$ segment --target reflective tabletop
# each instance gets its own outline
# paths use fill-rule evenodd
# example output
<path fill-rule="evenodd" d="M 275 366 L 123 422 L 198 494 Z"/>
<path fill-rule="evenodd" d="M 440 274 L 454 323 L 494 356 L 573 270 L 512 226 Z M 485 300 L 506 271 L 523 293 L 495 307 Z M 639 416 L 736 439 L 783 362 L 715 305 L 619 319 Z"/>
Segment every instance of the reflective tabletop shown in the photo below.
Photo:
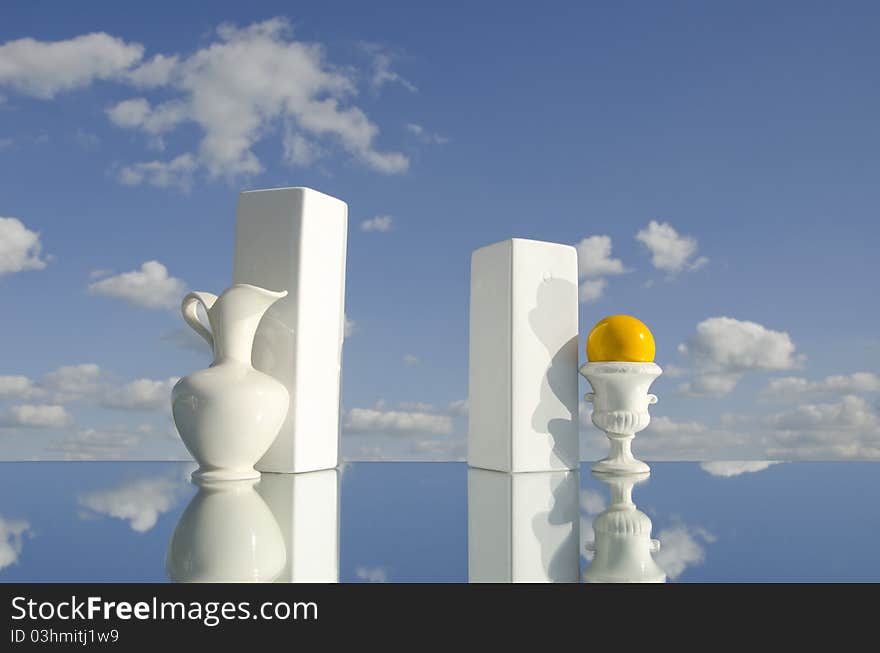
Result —
<path fill-rule="evenodd" d="M 294 475 L 264 474 L 259 481 L 196 486 L 189 480 L 194 464 L 166 462 L 0 462 L 0 581 L 164 582 L 169 581 L 465 582 L 469 581 L 880 581 L 876 542 L 880 529 L 880 463 L 787 463 L 753 462 L 653 463 L 650 478 L 597 477 L 585 463 L 579 472 L 507 474 L 468 468 L 464 463 L 347 463 L 338 469 Z"/>

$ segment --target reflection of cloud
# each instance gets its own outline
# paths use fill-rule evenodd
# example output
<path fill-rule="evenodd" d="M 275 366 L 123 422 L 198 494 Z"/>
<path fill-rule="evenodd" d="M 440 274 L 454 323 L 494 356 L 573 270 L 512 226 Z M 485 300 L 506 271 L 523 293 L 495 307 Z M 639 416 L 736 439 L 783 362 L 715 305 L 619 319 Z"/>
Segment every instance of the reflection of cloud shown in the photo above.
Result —
<path fill-rule="evenodd" d="M 363 581 L 377 583 L 383 583 L 388 581 L 387 569 L 380 567 L 372 567 L 358 566 L 356 570 L 356 576 Z"/>
<path fill-rule="evenodd" d="M 8 519 L 0 515 L 0 570 L 8 566 L 16 563 L 23 547 L 23 539 L 25 535 L 30 533 L 30 523 L 24 520 L 18 520 Z"/>
<path fill-rule="evenodd" d="M 128 482 L 116 488 L 84 494 L 78 497 L 78 504 L 94 512 L 127 521 L 133 531 L 144 533 L 154 527 L 160 515 L 172 509 L 179 501 L 186 486 L 176 475 L 172 477 L 144 478 Z"/>
<path fill-rule="evenodd" d="M 699 464 L 701 468 L 712 476 L 725 477 L 732 477 L 747 473 L 753 473 L 765 470 L 771 466 L 779 463 L 781 461 L 712 461 Z"/>
<path fill-rule="evenodd" d="M 670 580 L 680 576 L 689 566 L 701 564 L 705 561 L 705 550 L 702 544 L 715 542 L 716 538 L 704 529 L 697 527 L 693 528 L 680 524 L 673 527 L 661 530 L 657 537 L 661 543 L 660 551 L 654 555 L 655 561 L 666 573 Z"/>

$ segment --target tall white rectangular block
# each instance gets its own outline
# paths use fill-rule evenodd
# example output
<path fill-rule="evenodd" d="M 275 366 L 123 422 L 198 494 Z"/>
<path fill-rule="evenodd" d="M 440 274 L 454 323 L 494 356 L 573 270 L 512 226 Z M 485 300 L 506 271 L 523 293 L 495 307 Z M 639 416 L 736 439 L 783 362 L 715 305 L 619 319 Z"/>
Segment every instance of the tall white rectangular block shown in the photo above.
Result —
<path fill-rule="evenodd" d="M 513 238 L 476 250 L 471 262 L 468 462 L 470 466 L 509 472 L 544 471 L 576 469 L 579 463 L 578 421 L 578 311 L 577 256 L 575 248 L 567 245 Z"/>
<path fill-rule="evenodd" d="M 263 474 L 256 489 L 272 512 L 281 530 L 286 545 L 287 555 L 286 566 L 276 582 L 301 582 L 334 583 L 339 582 L 339 518 L 340 514 L 339 493 L 339 472 L 335 469 L 298 474 Z"/>
<path fill-rule="evenodd" d="M 468 573 L 470 582 L 579 582 L 579 551 L 579 472 L 573 471 L 515 474 L 472 468 L 468 472 Z"/>
<path fill-rule="evenodd" d="M 253 346 L 253 363 L 256 368 L 271 375 L 285 384 L 290 394 L 290 406 L 287 418 L 273 444 L 256 466 L 257 470 L 271 472 L 302 472 L 333 468 L 339 463 L 339 415 L 342 349 L 344 330 L 344 299 L 347 232 L 347 205 L 340 200 L 308 188 L 282 188 L 244 192 L 239 195 L 235 234 L 234 283 L 251 283 L 274 291 L 287 290 L 289 294 L 270 308 L 260 324 Z"/>

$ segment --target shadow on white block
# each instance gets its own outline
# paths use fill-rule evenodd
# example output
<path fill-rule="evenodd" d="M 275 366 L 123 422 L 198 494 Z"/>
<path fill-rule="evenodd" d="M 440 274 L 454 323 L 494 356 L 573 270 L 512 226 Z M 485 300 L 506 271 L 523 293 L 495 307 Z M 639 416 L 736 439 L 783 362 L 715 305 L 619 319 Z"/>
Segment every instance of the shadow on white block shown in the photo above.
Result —
<path fill-rule="evenodd" d="M 578 327 L 577 252 L 572 246 L 529 240 L 511 239 L 482 248 L 473 253 L 471 262 L 468 462 L 471 466 L 507 472 L 571 470 L 578 467 L 577 383 Z"/>

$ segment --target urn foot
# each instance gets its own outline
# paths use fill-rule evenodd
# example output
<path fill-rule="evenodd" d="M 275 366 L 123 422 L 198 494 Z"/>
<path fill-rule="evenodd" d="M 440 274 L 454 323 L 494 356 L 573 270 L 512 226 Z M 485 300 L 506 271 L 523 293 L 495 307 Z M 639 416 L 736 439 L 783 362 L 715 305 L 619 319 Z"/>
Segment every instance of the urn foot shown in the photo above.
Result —
<path fill-rule="evenodd" d="M 631 445 L 634 435 L 618 434 L 607 434 L 610 442 L 610 453 L 608 457 L 594 464 L 592 471 L 599 473 L 622 474 L 642 474 L 650 472 L 650 467 L 642 461 L 635 458 L 632 453 Z"/>
<path fill-rule="evenodd" d="M 232 469 L 219 469 L 203 468 L 201 467 L 193 472 L 191 476 L 192 480 L 198 482 L 229 481 L 257 479 L 262 475 L 252 467 L 248 468 Z"/>

